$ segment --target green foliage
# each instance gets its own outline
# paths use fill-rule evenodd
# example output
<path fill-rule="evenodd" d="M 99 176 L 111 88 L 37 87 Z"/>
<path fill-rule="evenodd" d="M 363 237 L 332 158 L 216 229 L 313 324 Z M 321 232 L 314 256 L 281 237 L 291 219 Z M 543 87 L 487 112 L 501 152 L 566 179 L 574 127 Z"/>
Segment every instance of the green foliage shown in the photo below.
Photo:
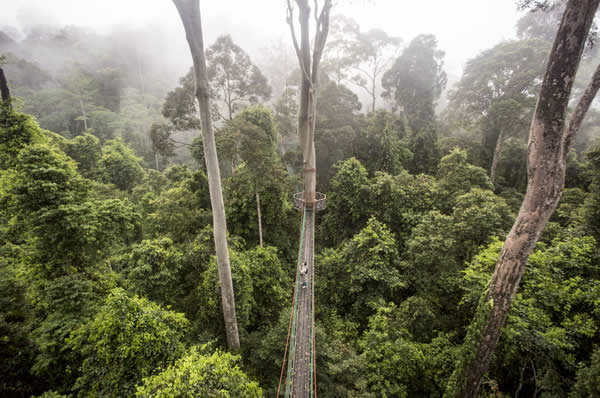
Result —
<path fill-rule="evenodd" d="M 544 67 L 543 62 L 548 50 L 539 40 L 522 40 L 520 41 L 506 41 L 482 52 L 476 57 L 468 61 L 463 75 L 451 97 L 452 106 L 463 107 L 474 115 L 483 115 L 492 108 L 495 102 L 510 99 L 521 103 L 528 97 L 534 96 Z"/>
<path fill-rule="evenodd" d="M 104 200 L 87 200 L 82 180 L 75 170 L 74 162 L 61 152 L 47 146 L 33 145 L 21 151 L 15 177 L 8 190 L 14 194 L 13 205 L 17 207 L 16 218 L 30 229 L 26 237 L 29 245 L 35 252 L 29 254 L 31 260 L 40 265 L 38 272 L 61 275 L 74 268 L 80 270 L 93 264 L 104 251 L 110 249 L 112 244 L 131 241 L 136 237 L 139 220 L 138 215 L 127 200 L 110 199 Z"/>
<path fill-rule="evenodd" d="M 298 90 L 288 86 L 281 94 L 274 106 L 274 119 L 277 129 L 283 137 L 290 138 L 294 138 L 296 131 L 296 117 L 298 109 L 297 98 L 298 94 Z"/>
<path fill-rule="evenodd" d="M 406 242 L 412 233 L 413 228 L 419 223 L 426 213 L 439 205 L 439 189 L 434 178 L 423 174 L 414 176 L 405 171 L 395 176 L 383 173 L 377 173 L 374 178 L 370 180 L 369 193 L 369 202 L 372 213 L 394 233 L 401 252 L 404 251 Z"/>
<path fill-rule="evenodd" d="M 223 129 L 219 130 L 218 143 L 221 153 L 225 155 L 225 159 L 232 164 L 232 174 L 237 165 L 243 162 L 247 164 L 252 175 L 257 190 L 261 190 L 260 183 L 264 176 L 269 173 L 277 164 L 276 146 L 278 135 L 271 112 L 265 107 L 259 105 L 246 108 L 235 116 L 233 120 L 227 121 Z"/>
<path fill-rule="evenodd" d="M 596 348 L 591 357 L 591 362 L 589 366 L 582 366 L 577 373 L 577 381 L 572 391 L 569 395 L 570 398 L 575 398 L 594 397 L 592 398 L 600 397 L 600 350 Z"/>
<path fill-rule="evenodd" d="M 413 39 L 403 52 L 395 61 L 391 69 L 385 72 L 382 78 L 382 85 L 385 90 L 383 96 L 394 100 L 397 106 L 402 107 L 407 118 L 411 129 L 418 134 L 432 123 L 435 117 L 434 109 L 435 103 L 446 85 L 447 79 L 446 74 L 443 70 L 443 58 L 445 53 L 437 47 L 437 39 L 432 35 L 419 35 Z"/>
<path fill-rule="evenodd" d="M 360 346 L 367 365 L 365 369 L 369 390 L 382 397 L 440 397 L 451 369 L 456 354 L 454 349 L 449 342 L 447 336 L 440 334 L 427 343 L 416 342 L 405 327 L 406 323 L 405 318 L 408 314 L 393 305 L 380 307 L 375 315 L 369 319 L 369 327 L 360 340 Z"/>
<path fill-rule="evenodd" d="M 167 170 L 172 174 L 167 174 L 174 182 L 171 186 L 149 201 L 148 216 L 151 232 L 155 234 L 166 234 L 176 242 L 183 242 L 191 240 L 203 228 L 212 221 L 212 214 L 210 210 L 210 202 L 207 177 L 203 172 L 198 171 L 191 174 L 181 173 L 176 168 Z"/>
<path fill-rule="evenodd" d="M 19 152 L 26 146 L 33 143 L 40 143 L 44 142 L 42 130 L 31 116 L 17 112 L 3 105 L 0 109 L 0 169 L 7 169 L 16 165 Z"/>
<path fill-rule="evenodd" d="M 437 176 L 443 197 L 441 202 L 448 205 L 441 207 L 445 210 L 451 208 L 456 201 L 457 196 L 470 191 L 474 187 L 490 190 L 494 190 L 485 170 L 479 167 L 472 165 L 467 162 L 467 155 L 466 151 L 455 148 L 451 153 L 443 157 L 440 161 Z"/>
<path fill-rule="evenodd" d="M 135 293 L 165 305 L 173 302 L 178 290 L 183 259 L 182 253 L 173 246 L 173 242 L 167 238 L 152 240 L 145 240 L 130 247 L 129 251 L 118 260 L 119 266 L 127 276 L 128 280 L 131 284 L 131 290 Z"/>
<path fill-rule="evenodd" d="M 414 156 L 409 166 L 409 170 L 414 173 L 434 173 L 439 157 L 437 143 L 437 128 L 435 118 L 435 103 L 446 85 L 447 79 L 446 74 L 443 70 L 443 62 L 444 52 L 437 48 L 437 39 L 432 35 L 419 35 L 413 39 L 403 52 L 395 61 L 391 69 L 385 72 L 382 78 L 382 86 L 385 90 L 382 96 L 393 100 L 396 106 L 402 108 L 408 127 L 408 147 Z"/>
<path fill-rule="evenodd" d="M 40 317 L 33 324 L 34 328 L 31 334 L 37 353 L 31 373 L 47 380 L 57 389 L 68 390 L 73 384 L 77 375 L 76 369 L 79 362 L 66 344 L 66 340 L 74 330 L 89 321 L 110 284 L 110 280 L 86 277 L 81 272 L 70 275 L 62 276 L 51 279 L 33 279 L 36 275 L 29 276 L 28 300 L 35 310 L 34 314 Z"/>
<path fill-rule="evenodd" d="M 173 132 L 174 126 L 169 123 L 164 122 L 160 123 L 154 123 L 150 130 L 150 136 L 152 143 L 153 150 L 161 155 L 165 157 L 173 156 L 174 154 L 175 145 L 171 139 L 171 136 Z"/>
<path fill-rule="evenodd" d="M 76 269 L 81 271 L 91 266 L 112 249 L 112 245 L 130 243 L 138 236 L 139 228 L 139 215 L 135 211 L 133 205 L 126 200 L 111 199 L 103 201 L 87 201 L 80 204 L 61 205 L 56 208 L 45 209 L 32 217 L 34 237 L 31 241 L 37 252 L 32 255 L 32 259 L 42 266 L 39 271 L 59 275 L 70 272 Z"/>
<path fill-rule="evenodd" d="M 298 214 L 291 206 L 292 189 L 301 181 L 302 157 L 296 142 L 298 88 L 288 85 L 271 111 L 255 104 L 269 97 L 267 81 L 242 50 L 224 35 L 208 51 L 214 114 L 225 119 L 216 134 L 227 214 L 232 272 L 242 344 L 240 358 L 201 344 L 224 344 L 224 332 L 207 178 L 203 170 L 204 155 L 199 121 L 192 70 L 170 92 L 163 68 L 145 56 L 146 48 L 103 38 L 76 28 L 33 30 L 19 45 L 24 53 L 44 60 L 45 72 L 33 62 L 9 55 L 5 66 L 12 92 L 47 131 L 40 128 L 34 118 L 4 107 L 0 111 L 0 382 L 0 396 L 104 396 L 262 396 L 255 378 L 268 396 L 275 396 L 288 328 L 298 240 Z M 518 33 L 529 40 L 503 42 L 469 61 L 441 121 L 434 114 L 445 80 L 442 53 L 432 35 L 415 37 L 381 80 L 394 111 L 378 110 L 362 115 L 359 97 L 340 82 L 362 87 L 373 98 L 397 40 L 380 31 L 361 32 L 357 23 L 344 18 L 339 31 L 333 19 L 319 86 L 315 140 L 319 190 L 328 194 L 327 211 L 316 214 L 316 360 L 319 397 L 436 397 L 461 391 L 464 367 L 470 362 L 493 303 L 486 299 L 486 287 L 526 185 L 526 133 L 548 44 L 528 39 L 548 36 L 557 13 L 525 18 Z M 483 386 L 482 397 L 529 396 L 597 396 L 598 345 L 600 333 L 600 260 L 597 241 L 600 237 L 600 151 L 589 139 L 597 133 L 597 118 L 592 109 L 567 161 L 567 189 L 536 250 L 530 257 Z M 496 171 L 495 193 L 486 172 L 497 144 L 503 144 Z M 195 138 L 190 151 L 199 164 L 192 165 L 186 149 L 174 148 Z M 258 247 L 258 197 L 265 248 Z M 67 53 L 78 65 L 55 61 Z M 283 55 L 274 69 L 286 69 Z"/>
<path fill-rule="evenodd" d="M 233 114 L 239 110 L 243 104 L 256 104 L 260 99 L 267 100 L 271 97 L 271 89 L 260 69 L 251 62 L 250 58 L 244 50 L 234 43 L 230 35 L 222 35 L 206 50 L 207 72 L 211 87 L 211 93 L 214 98 L 224 102 L 227 109 L 226 119 L 232 120 Z"/>
<path fill-rule="evenodd" d="M 354 124 L 352 116 L 356 114 L 361 109 L 361 105 L 359 101 L 358 96 L 345 86 L 333 82 L 329 82 L 323 85 L 319 94 L 317 117 L 316 125 L 318 129 L 334 129 Z"/>
<path fill-rule="evenodd" d="M 31 145 L 20 151 L 17 161 L 16 170 L 19 174 L 19 178 L 14 182 L 13 190 L 19 208 L 26 212 L 38 212 L 68 204 L 81 199 L 83 187 L 78 180 L 75 163 L 63 153 L 53 148 L 43 145 Z"/>
<path fill-rule="evenodd" d="M 162 108 L 162 112 L 163 116 L 171 121 L 175 127 L 182 130 L 187 129 L 200 129 L 200 119 L 198 115 L 199 110 L 196 103 L 195 92 L 195 86 L 193 72 L 193 67 L 188 73 L 179 80 L 180 85 L 168 93 Z"/>
<path fill-rule="evenodd" d="M 166 310 L 146 299 L 135 296 L 130 297 L 121 289 L 114 289 L 94 319 L 74 331 L 67 340 L 68 346 L 83 358 L 81 373 L 75 386 L 81 396 L 99 396 L 124 397 L 133 396 L 136 384 L 141 383 L 143 378 L 156 374 L 175 362 L 185 351 L 183 339 L 189 323 L 182 314 Z"/>
<path fill-rule="evenodd" d="M 251 381 L 237 365 L 239 357 L 218 350 L 211 354 L 204 354 L 205 347 L 199 348 L 193 347 L 187 354 L 160 374 L 144 379 L 144 383 L 137 388 L 136 397 L 150 397 L 165 398 L 169 397 L 186 398 L 204 397 L 237 398 L 243 398 L 262 397 L 262 391 L 256 382 Z"/>
<path fill-rule="evenodd" d="M 293 209 L 291 201 L 292 195 L 291 189 L 292 183 L 285 170 L 279 165 L 275 164 L 269 172 L 261 175 L 254 170 L 246 163 L 238 168 L 233 176 L 226 180 L 224 193 L 228 223 L 228 229 L 231 233 L 244 239 L 248 245 L 254 245 L 259 243 L 258 233 L 256 192 L 259 188 L 263 237 L 264 242 L 278 247 L 287 258 L 292 259 L 297 253 L 298 213 Z"/>
<path fill-rule="evenodd" d="M 335 166 L 337 173 L 331 182 L 331 188 L 329 192 L 327 201 L 328 209 L 323 224 L 324 235 L 330 239 L 333 244 L 337 244 L 346 238 L 352 236 L 361 229 L 367 219 L 366 209 L 368 209 L 367 202 L 368 183 L 367 172 L 363 165 L 355 158 L 351 158 L 347 160 L 339 163 Z"/>
<path fill-rule="evenodd" d="M 0 396 L 28 396 L 39 390 L 39 381 L 28 372 L 34 362 L 35 353 L 28 323 L 32 309 L 25 297 L 26 291 L 25 281 L 18 277 L 13 261 L 0 255 L 0 271 L 3 275 L 0 279 L 0 321 L 0 355 L 3 359 L 0 365 Z"/>
<path fill-rule="evenodd" d="M 456 257 L 457 243 L 457 239 L 453 232 L 452 217 L 442 214 L 438 211 L 434 210 L 424 215 L 420 222 L 413 230 L 410 238 L 407 242 L 408 255 L 411 263 L 414 267 L 419 284 L 427 285 L 429 280 L 432 276 L 455 271 L 459 264 Z"/>
<path fill-rule="evenodd" d="M 421 173 L 434 174 L 440 157 L 439 153 L 438 144 L 437 129 L 435 125 L 429 124 L 418 131 L 410 130 L 408 136 L 408 148 L 413 155 L 408 168 L 413 174 Z"/>
<path fill-rule="evenodd" d="M 394 236 L 387 227 L 372 217 L 363 229 L 349 241 L 341 246 L 338 250 L 329 249 L 324 251 L 317 261 L 320 265 L 317 270 L 319 278 L 317 284 L 317 293 L 319 297 L 319 302 L 326 303 L 329 307 L 338 309 L 341 315 L 351 314 L 354 319 L 366 325 L 366 319 L 378 303 L 389 301 L 397 297 L 402 290 L 407 287 L 407 280 L 406 271 L 398 260 L 398 252 Z"/>
<path fill-rule="evenodd" d="M 112 111 L 104 109 L 92 110 L 87 117 L 89 121 L 90 130 L 103 142 L 104 142 L 115 137 L 115 131 L 120 128 L 120 124 L 119 115 Z"/>
<path fill-rule="evenodd" d="M 512 225 L 514 217 L 505 201 L 501 198 L 495 195 L 491 191 L 474 188 L 469 192 L 457 197 L 451 220 L 453 235 L 458 242 L 461 242 L 461 247 L 459 260 L 468 260 L 473 256 L 480 246 L 489 242 L 490 237 L 496 236 L 500 237 L 504 237 Z"/>
<path fill-rule="evenodd" d="M 289 301 L 289 287 L 292 282 L 278 255 L 276 248 L 268 246 L 263 248 L 259 247 L 245 251 L 230 250 L 230 259 L 234 290 L 236 294 L 236 313 L 238 321 L 238 326 L 242 335 L 270 325 L 277 321 L 279 312 Z M 199 330 L 209 330 L 216 336 L 225 336 L 216 259 L 213 257 L 207 269 L 202 275 L 202 280 L 198 290 L 197 302 L 202 310 L 197 319 Z"/>
<path fill-rule="evenodd" d="M 65 395 L 58 393 L 55 391 L 48 391 L 36 397 L 31 397 L 34 398 L 69 398 L 72 396 L 68 395 Z"/>
<path fill-rule="evenodd" d="M 600 241 L 600 156 L 600 140 L 597 140 L 591 145 L 586 154 L 586 157 L 589 165 L 590 173 L 593 177 L 592 182 L 589 187 L 590 194 L 586 198 L 582 210 L 584 230 L 591 235 L 598 241 Z"/>
<path fill-rule="evenodd" d="M 143 179 L 144 171 L 140 165 L 141 159 L 137 157 L 131 149 L 126 146 L 119 140 L 109 140 L 103 148 L 103 154 L 99 161 L 99 173 L 103 181 L 107 183 L 112 183 L 120 189 L 125 191 L 129 191 L 138 183 Z"/>
<path fill-rule="evenodd" d="M 94 178 L 96 175 L 99 162 L 102 154 L 102 150 L 100 144 L 100 140 L 94 136 L 88 133 L 76 137 L 66 143 L 64 151 L 68 156 L 75 160 L 79 173 L 89 178 Z"/>
<path fill-rule="evenodd" d="M 467 62 L 464 72 L 455 90 L 450 93 L 450 108 L 477 137 L 482 142 L 480 166 L 487 168 L 491 166 L 496 148 L 503 150 L 498 154 L 495 186 L 515 187 L 514 168 L 524 172 L 525 164 L 520 160 L 526 158 L 509 153 L 512 147 L 525 148 L 532 114 L 549 47 L 546 43 L 539 40 L 504 41 L 487 50 Z M 520 180 L 518 188 L 525 188 Z"/>
<path fill-rule="evenodd" d="M 563 397 L 570 390 L 574 379 L 576 358 L 588 359 L 590 343 L 597 338 L 599 315 L 594 309 L 600 297 L 600 285 L 598 281 L 599 258 L 595 241 L 590 237 L 579 238 L 570 238 L 551 247 L 540 244 L 529 259 L 519 292 L 513 303 L 504 327 L 496 362 L 500 365 L 512 364 L 513 372 L 505 371 L 490 376 L 501 382 L 519 376 L 518 369 L 525 369 L 524 387 L 545 391 Z M 466 270 L 462 284 L 466 292 L 462 302 L 470 308 L 477 302 L 496 262 L 502 243 L 496 241 L 478 255 Z M 463 344 L 464 353 L 468 351 L 470 333 Z M 561 379 L 558 375 L 566 372 L 571 376 Z M 476 324 L 473 320 L 469 330 Z M 476 313 L 481 312 L 481 304 Z M 536 374 L 529 373 L 532 368 Z"/>
<path fill-rule="evenodd" d="M 405 129 L 401 119 L 392 113 L 383 110 L 379 110 L 368 115 L 366 121 L 366 125 L 362 127 L 358 140 L 355 144 L 355 155 L 365 166 L 371 176 L 377 171 L 385 172 L 394 175 L 399 174 L 403 169 L 409 165 L 413 157 L 412 153 L 401 140 L 405 135 Z"/>

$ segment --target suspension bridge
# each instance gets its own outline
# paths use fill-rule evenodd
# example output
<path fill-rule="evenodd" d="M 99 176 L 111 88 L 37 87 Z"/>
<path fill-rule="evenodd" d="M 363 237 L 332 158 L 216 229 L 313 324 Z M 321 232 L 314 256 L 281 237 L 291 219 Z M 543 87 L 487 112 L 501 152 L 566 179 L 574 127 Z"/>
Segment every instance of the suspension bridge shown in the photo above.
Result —
<path fill-rule="evenodd" d="M 314 235 L 315 215 L 317 211 L 325 209 L 327 195 L 316 192 L 314 201 L 308 202 L 303 199 L 303 192 L 294 195 L 294 206 L 302 212 L 302 217 L 299 248 L 291 315 L 277 396 L 283 393 L 285 398 L 311 398 L 316 397 L 316 368 L 314 327 L 315 323 L 314 300 Z"/>

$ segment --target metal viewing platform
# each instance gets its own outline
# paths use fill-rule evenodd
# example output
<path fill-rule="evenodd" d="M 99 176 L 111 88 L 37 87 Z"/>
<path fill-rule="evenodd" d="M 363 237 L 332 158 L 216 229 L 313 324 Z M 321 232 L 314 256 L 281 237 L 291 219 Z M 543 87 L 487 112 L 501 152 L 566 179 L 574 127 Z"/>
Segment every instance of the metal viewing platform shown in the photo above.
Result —
<path fill-rule="evenodd" d="M 315 202 L 306 202 L 303 198 L 303 192 L 298 192 L 293 195 L 293 203 L 294 207 L 298 210 L 303 210 L 305 206 L 308 206 L 314 203 L 314 207 L 315 211 L 321 211 L 326 209 L 326 201 L 327 197 L 326 194 L 319 192 L 315 192 Z"/>

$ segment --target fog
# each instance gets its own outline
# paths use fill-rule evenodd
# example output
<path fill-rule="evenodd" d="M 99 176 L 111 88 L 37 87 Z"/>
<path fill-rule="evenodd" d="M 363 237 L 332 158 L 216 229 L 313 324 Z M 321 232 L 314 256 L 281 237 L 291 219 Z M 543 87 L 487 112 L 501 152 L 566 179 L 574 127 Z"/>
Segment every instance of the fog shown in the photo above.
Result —
<path fill-rule="evenodd" d="M 364 31 L 376 27 L 394 36 L 400 36 L 406 43 L 420 33 L 433 33 L 438 39 L 440 48 L 446 52 L 445 65 L 447 73 L 451 76 L 459 76 L 465 62 L 483 50 L 499 42 L 515 36 L 515 24 L 520 15 L 513 1 L 479 0 L 461 0 L 449 2 L 434 0 L 407 2 L 393 0 L 349 1 L 339 0 L 334 7 L 333 14 L 342 14 L 356 20 Z M 180 73 L 184 72 L 191 64 L 185 41 L 182 27 L 173 4 L 166 0 L 129 0 L 125 1 L 109 0 L 98 1 L 86 0 L 3 0 L 3 12 L 0 16 L 0 29 L 18 39 L 27 34 L 33 27 L 75 25 L 88 28 L 102 34 L 109 34 L 114 31 L 153 32 L 152 37 L 146 37 L 151 43 L 159 39 L 168 51 L 159 55 L 168 57 L 167 63 Z M 278 43 L 290 43 L 288 28 L 285 22 L 284 0 L 268 0 L 244 1 L 238 0 L 213 0 L 200 3 L 207 46 L 221 33 L 229 33 L 237 43 L 255 58 L 266 48 Z M 151 45 L 139 43 L 143 47 L 151 51 Z"/>

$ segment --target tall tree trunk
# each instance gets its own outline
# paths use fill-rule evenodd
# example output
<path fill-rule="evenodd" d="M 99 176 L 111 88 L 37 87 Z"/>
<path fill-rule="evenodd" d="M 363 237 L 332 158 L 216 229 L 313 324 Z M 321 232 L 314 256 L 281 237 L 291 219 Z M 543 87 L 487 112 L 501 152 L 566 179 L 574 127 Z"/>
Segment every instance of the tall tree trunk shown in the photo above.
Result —
<path fill-rule="evenodd" d="M 372 102 L 372 111 L 374 114 L 376 107 L 376 78 L 374 77 L 372 81 L 372 88 L 371 92 Z"/>
<path fill-rule="evenodd" d="M 2 101 L 10 108 L 12 107 L 11 100 L 10 90 L 9 89 L 7 80 L 4 73 L 3 68 L 0 68 L 0 93 Z"/>
<path fill-rule="evenodd" d="M 303 152 L 304 164 L 304 174 L 303 178 L 304 188 L 304 201 L 309 203 L 314 202 L 316 189 L 316 161 L 314 140 L 319 67 L 325 44 L 327 39 L 329 27 L 329 15 L 333 0 L 325 0 L 320 12 L 315 9 L 316 29 L 311 64 L 311 55 L 309 33 L 309 22 L 311 11 L 308 0 L 294 0 L 299 9 L 300 41 L 299 45 L 294 29 L 292 0 L 287 0 L 288 10 L 288 22 L 300 66 L 302 77 L 298 122 L 298 131 L 300 144 Z M 315 7 L 319 3 L 315 2 Z"/>
<path fill-rule="evenodd" d="M 81 94 L 79 96 L 80 101 L 80 105 L 84 123 L 84 128 L 86 132 L 88 130 L 87 119 L 83 102 Z"/>
<path fill-rule="evenodd" d="M 260 196 L 258 190 L 255 191 L 256 197 L 257 211 L 258 223 L 259 241 L 260 247 L 263 247 L 263 237 L 262 226 L 261 213 Z"/>
<path fill-rule="evenodd" d="M 487 291 L 482 296 L 474 319 L 469 328 L 456 369 L 449 382 L 445 396 L 475 398 L 479 392 L 482 380 L 488 368 L 513 298 L 516 293 L 526 263 L 552 213 L 559 202 L 564 183 L 566 157 L 569 145 L 600 85 L 600 73 L 598 69 L 591 83 L 578 105 L 568 129 L 564 129 L 566 112 L 572 86 L 589 30 L 600 0 L 568 0 L 548 62 L 531 127 L 528 148 L 528 181 L 527 192 L 516 220 L 503 246 Z"/>
<path fill-rule="evenodd" d="M 191 53 L 193 59 L 196 89 L 196 95 L 199 103 L 204 152 L 213 217 L 214 231 L 214 237 L 222 302 L 228 345 L 231 350 L 239 350 L 240 346 L 234 296 L 226 234 L 226 221 L 222 193 L 219 166 L 214 135 L 211 121 L 207 71 L 203 45 L 199 0 L 173 0 L 183 23 Z"/>
<path fill-rule="evenodd" d="M 501 126 L 500 131 L 499 136 L 498 136 L 493 157 L 490 173 L 490 180 L 492 184 L 494 184 L 495 178 L 496 170 L 500 156 L 503 142 L 504 138 L 504 128 L 502 127 Z"/>
<path fill-rule="evenodd" d="M 310 8 L 306 0 L 299 3 L 300 43 L 300 48 L 299 61 L 301 65 L 302 77 L 298 123 L 298 129 L 299 139 L 303 153 L 304 163 L 303 177 L 304 193 L 304 201 L 309 202 L 314 201 L 316 186 L 316 170 L 314 140 L 314 116 L 312 103 L 316 94 L 313 85 L 314 76 L 312 76 L 309 31 Z"/>
<path fill-rule="evenodd" d="M 140 58 L 139 53 L 136 53 L 136 57 L 138 69 L 138 76 L 140 80 L 140 84 L 142 99 L 142 103 L 146 108 L 146 99 L 145 86 L 145 82 L 144 77 L 142 71 L 142 67 Z"/>

